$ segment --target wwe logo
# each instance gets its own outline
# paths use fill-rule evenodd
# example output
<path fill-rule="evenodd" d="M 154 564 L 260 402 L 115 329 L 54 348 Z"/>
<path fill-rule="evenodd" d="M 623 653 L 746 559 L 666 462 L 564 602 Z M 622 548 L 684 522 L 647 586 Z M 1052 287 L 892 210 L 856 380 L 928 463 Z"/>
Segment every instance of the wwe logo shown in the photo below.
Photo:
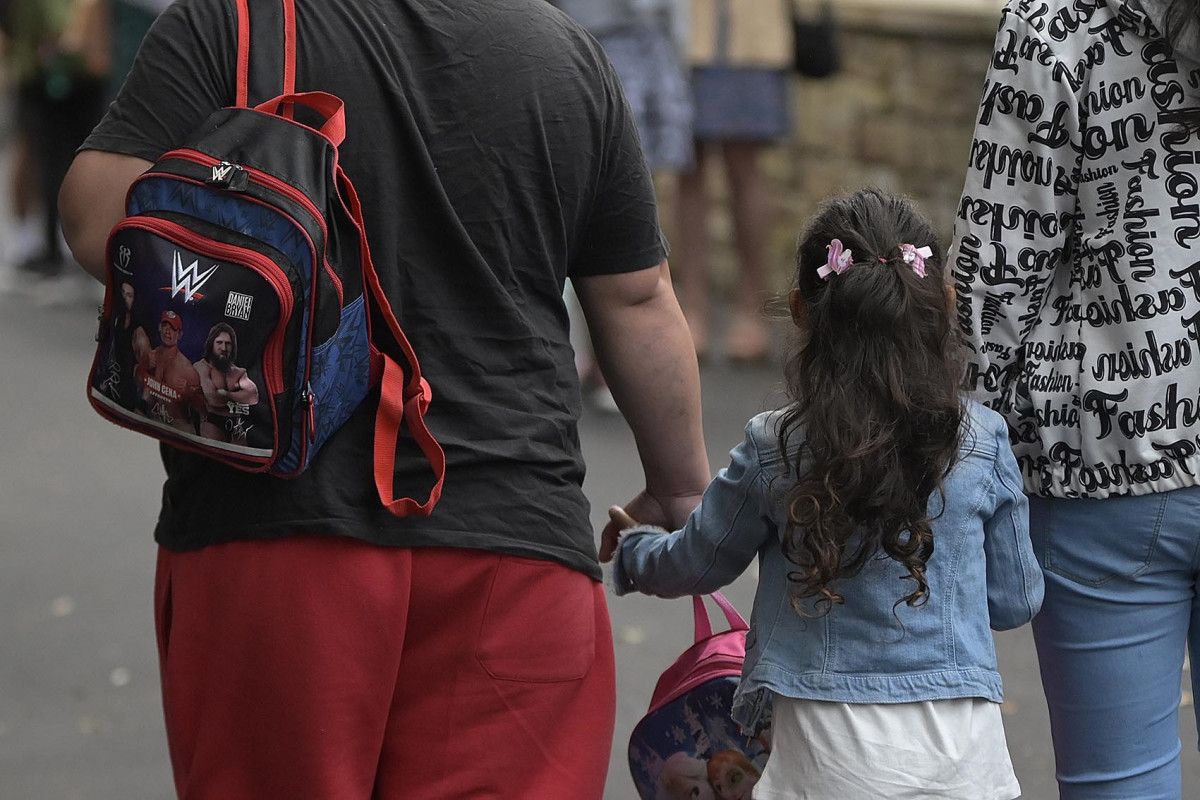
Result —
<path fill-rule="evenodd" d="M 207 185 L 225 190 L 236 192 L 243 192 L 247 190 L 249 179 L 248 174 L 242 166 L 223 161 L 212 166 L 210 176 L 206 182 Z"/>
<path fill-rule="evenodd" d="M 201 274 L 198 268 L 198 260 L 184 268 L 179 251 L 175 251 L 173 258 L 171 297 L 182 293 L 185 302 L 191 302 L 195 299 L 202 299 L 203 295 L 198 291 L 217 269 L 219 265 L 215 265 Z"/>

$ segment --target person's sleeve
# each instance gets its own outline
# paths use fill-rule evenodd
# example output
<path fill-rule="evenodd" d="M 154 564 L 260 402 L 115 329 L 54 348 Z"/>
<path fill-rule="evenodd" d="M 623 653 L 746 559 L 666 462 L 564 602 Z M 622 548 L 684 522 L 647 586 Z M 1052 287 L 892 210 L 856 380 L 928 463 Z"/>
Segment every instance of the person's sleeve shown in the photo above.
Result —
<path fill-rule="evenodd" d="M 122 89 L 99 124 L 79 149 L 119 153 L 151 161 L 190 138 L 210 113 L 235 103 L 235 73 L 237 28 L 235 4 L 224 0 L 177 0 L 157 18 L 144 39 Z"/>
<path fill-rule="evenodd" d="M 1052 43 L 1017 13 L 1015 2 L 1003 14 L 978 114 L 963 193 L 957 211 L 950 260 L 957 297 L 958 324 L 970 350 L 965 385 L 978 401 L 1003 413 L 1013 404 L 1013 392 L 1022 372 L 1022 348 L 1039 316 L 1048 287 L 1057 269 L 1070 261 L 1074 231 L 1081 132 L 1080 107 L 1074 88 L 1074 68 L 1056 57 Z"/>
<path fill-rule="evenodd" d="M 647 525 L 623 532 L 614 561 L 613 581 L 616 594 L 621 595 L 636 591 L 662 597 L 676 597 L 713 592 L 729 584 L 742 574 L 763 546 L 777 534 L 768 509 L 768 489 L 758 456 L 757 448 L 748 425 L 746 440 L 731 451 L 731 464 L 719 472 L 706 490 L 701 503 L 690 516 L 682 529 L 671 533 Z"/>
<path fill-rule="evenodd" d="M 635 119 L 615 71 L 605 55 L 599 51 L 601 75 L 600 81 L 604 107 L 600 162 L 590 212 L 570 265 L 571 277 L 628 272 L 655 267 L 668 257 L 668 247 L 659 225 L 657 202 L 651 173 L 643 151 Z"/>
<path fill-rule="evenodd" d="M 1040 611 L 1044 592 L 1044 577 L 1034 553 L 1029 533 L 1028 500 L 1023 491 L 1020 471 L 1009 444 L 1006 430 L 1000 425 L 993 434 L 998 452 L 994 468 L 994 479 L 996 502 L 991 515 L 984 523 L 987 590 L 990 624 L 994 630 L 1010 630 L 1028 622 Z"/>

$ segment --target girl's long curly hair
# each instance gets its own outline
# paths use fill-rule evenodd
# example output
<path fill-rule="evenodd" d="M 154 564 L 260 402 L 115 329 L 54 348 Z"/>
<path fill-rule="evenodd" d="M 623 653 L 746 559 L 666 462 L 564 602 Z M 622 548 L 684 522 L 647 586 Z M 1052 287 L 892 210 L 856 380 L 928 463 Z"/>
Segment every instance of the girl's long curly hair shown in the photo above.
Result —
<path fill-rule="evenodd" d="M 961 360 L 944 277 L 943 258 L 932 227 L 908 200 L 873 188 L 825 202 L 798 243 L 796 281 L 802 342 L 787 359 L 784 367 L 789 403 L 780 421 L 778 441 L 791 472 L 803 469 L 785 495 L 787 518 L 782 552 L 796 567 L 790 574 L 792 606 L 803 615 L 806 599 L 815 598 L 818 616 L 844 601 L 836 582 L 859 572 L 867 560 L 881 552 L 905 567 L 913 590 L 896 602 L 922 606 L 930 594 L 925 568 L 935 546 L 927 504 L 955 462 L 964 412 L 960 395 Z M 853 263 L 845 272 L 823 279 L 817 275 L 833 238 L 853 253 Z M 901 243 L 932 249 L 925 261 L 926 277 L 920 277 L 903 258 Z"/>

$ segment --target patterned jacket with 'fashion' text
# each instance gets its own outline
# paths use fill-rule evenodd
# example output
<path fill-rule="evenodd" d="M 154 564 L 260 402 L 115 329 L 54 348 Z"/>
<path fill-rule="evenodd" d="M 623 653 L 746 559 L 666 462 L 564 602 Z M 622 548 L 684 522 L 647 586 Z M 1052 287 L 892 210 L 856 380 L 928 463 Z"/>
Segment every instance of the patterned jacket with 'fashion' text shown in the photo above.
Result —
<path fill-rule="evenodd" d="M 1193 23 L 1174 52 L 1162 37 L 1167 0 L 1012 0 L 1004 12 L 981 101 L 965 187 L 958 210 L 950 263 L 959 297 L 959 322 L 974 350 L 967 376 L 975 397 L 1006 416 L 1027 491 L 1047 496 L 1088 497 L 1159 492 L 1200 483 L 1200 141 L 1180 125 L 1180 110 L 1200 106 L 1200 38 Z"/>

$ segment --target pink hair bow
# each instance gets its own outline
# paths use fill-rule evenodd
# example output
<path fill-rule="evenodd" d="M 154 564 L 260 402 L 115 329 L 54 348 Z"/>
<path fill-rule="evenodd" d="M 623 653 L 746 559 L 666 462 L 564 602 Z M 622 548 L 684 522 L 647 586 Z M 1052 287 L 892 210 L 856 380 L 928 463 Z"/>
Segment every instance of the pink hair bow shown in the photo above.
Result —
<path fill-rule="evenodd" d="M 826 264 L 820 267 L 817 272 L 818 276 L 826 280 L 834 273 L 841 274 L 846 271 L 853 262 L 853 256 L 851 251 L 844 248 L 843 244 L 839 239 L 833 238 L 827 248 L 828 254 Z"/>
<path fill-rule="evenodd" d="M 925 259 L 932 255 L 931 248 L 927 246 L 918 248 L 910 244 L 906 243 L 900 245 L 903 260 L 906 264 L 910 265 L 915 273 L 922 278 L 926 276 Z"/>

